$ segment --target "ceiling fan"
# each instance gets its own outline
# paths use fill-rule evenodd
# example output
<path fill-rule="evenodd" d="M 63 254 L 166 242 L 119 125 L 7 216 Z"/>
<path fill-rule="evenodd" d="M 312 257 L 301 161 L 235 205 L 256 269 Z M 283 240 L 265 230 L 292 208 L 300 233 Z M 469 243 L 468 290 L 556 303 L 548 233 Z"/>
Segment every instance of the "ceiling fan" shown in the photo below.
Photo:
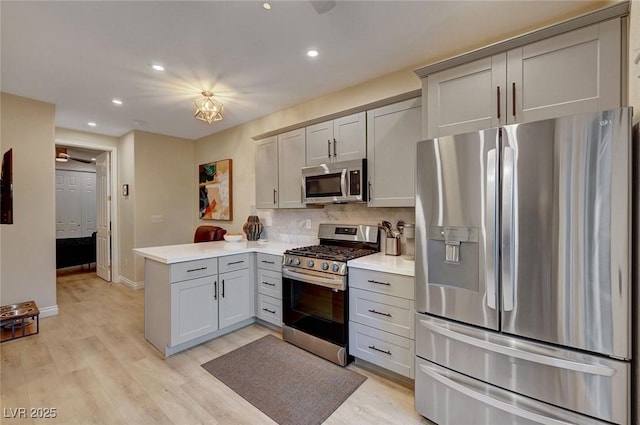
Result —
<path fill-rule="evenodd" d="M 78 158 L 74 158 L 69 155 L 67 151 L 67 148 L 61 147 L 56 147 L 56 153 L 55 160 L 59 162 L 66 162 L 70 160 L 79 162 L 87 164 L 90 164 L 94 162 L 91 160 L 84 159 Z"/>

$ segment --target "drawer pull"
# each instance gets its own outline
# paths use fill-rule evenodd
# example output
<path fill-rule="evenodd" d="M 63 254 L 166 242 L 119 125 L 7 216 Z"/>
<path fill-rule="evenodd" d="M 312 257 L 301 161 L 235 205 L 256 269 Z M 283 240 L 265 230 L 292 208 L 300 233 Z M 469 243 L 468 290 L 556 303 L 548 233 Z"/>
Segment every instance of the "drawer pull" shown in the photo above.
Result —
<path fill-rule="evenodd" d="M 241 261 L 231 262 L 227 263 L 227 266 L 233 265 L 240 264 L 244 263 L 244 260 L 239 260 Z"/>
<path fill-rule="evenodd" d="M 392 355 L 391 351 L 389 350 L 383 350 L 378 348 L 373 345 L 371 345 L 367 348 L 374 350 L 388 355 Z"/>
<path fill-rule="evenodd" d="M 199 268 L 191 269 L 187 270 L 188 273 L 198 271 L 207 270 L 208 267 L 201 267 Z"/>
<path fill-rule="evenodd" d="M 369 309 L 368 311 L 372 313 L 378 314 L 381 315 L 388 317 L 392 317 L 393 316 L 389 313 L 385 313 L 377 311 L 374 309 Z"/>
<path fill-rule="evenodd" d="M 276 284 L 268 282 L 263 281 L 262 284 L 270 286 L 274 286 L 275 288 Z"/>
<path fill-rule="evenodd" d="M 271 264 L 272 264 L 272 265 L 276 263 L 273 261 L 261 260 L 262 263 Z"/>
<path fill-rule="evenodd" d="M 274 314 L 277 312 L 274 310 L 270 310 L 266 308 L 263 308 L 262 310 L 272 314 Z"/>
<path fill-rule="evenodd" d="M 380 284 L 382 285 L 391 286 L 391 284 L 387 282 L 382 282 L 370 279 L 370 280 L 367 281 L 370 283 Z"/>

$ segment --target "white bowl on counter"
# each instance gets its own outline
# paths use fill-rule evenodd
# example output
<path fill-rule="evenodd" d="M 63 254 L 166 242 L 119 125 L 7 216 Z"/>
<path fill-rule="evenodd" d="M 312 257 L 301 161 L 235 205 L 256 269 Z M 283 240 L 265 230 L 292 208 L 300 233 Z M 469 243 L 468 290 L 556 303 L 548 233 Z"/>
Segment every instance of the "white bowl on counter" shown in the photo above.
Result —
<path fill-rule="evenodd" d="M 243 235 L 233 235 L 225 234 L 224 237 L 225 241 L 232 242 L 239 242 L 243 240 Z"/>

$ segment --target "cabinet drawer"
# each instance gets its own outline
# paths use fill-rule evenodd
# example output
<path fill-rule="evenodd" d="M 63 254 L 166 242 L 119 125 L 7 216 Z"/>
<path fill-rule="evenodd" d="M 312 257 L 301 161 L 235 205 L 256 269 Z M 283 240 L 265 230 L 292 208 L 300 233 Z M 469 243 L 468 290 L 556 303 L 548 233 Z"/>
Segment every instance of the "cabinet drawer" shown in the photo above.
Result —
<path fill-rule="evenodd" d="M 258 306 L 257 317 L 278 326 L 282 326 L 282 300 L 267 296 L 262 294 L 258 294 Z"/>
<path fill-rule="evenodd" d="M 353 322 L 349 322 L 349 353 L 356 357 L 367 361 L 399 374 L 414 379 L 414 341 L 410 339 L 395 335 Z"/>
<path fill-rule="evenodd" d="M 277 272 L 281 272 L 283 259 L 282 256 L 275 255 L 269 254 L 257 253 L 257 268 L 269 270 Z"/>
<path fill-rule="evenodd" d="M 349 268 L 349 288 L 358 288 L 380 293 L 396 296 L 412 300 L 415 300 L 414 289 L 414 277 L 402 275 L 381 272 L 366 270 L 355 268 Z"/>
<path fill-rule="evenodd" d="M 414 304 L 412 300 L 376 293 L 355 288 L 351 288 L 349 295 L 350 299 L 349 312 L 349 320 L 355 322 L 398 335 L 409 338 L 414 339 Z"/>
<path fill-rule="evenodd" d="M 197 260 L 172 264 L 170 267 L 170 276 L 171 282 L 176 282 L 193 279 L 201 277 L 214 275 L 217 274 L 218 268 L 218 262 L 217 258 L 208 258 L 210 259 Z"/>
<path fill-rule="evenodd" d="M 282 299 L 282 273 L 268 270 L 257 269 L 258 287 L 258 293 L 279 299 Z"/>
<path fill-rule="evenodd" d="M 238 270 L 244 269 L 249 267 L 249 254 L 236 254 L 227 256 L 219 257 L 219 272 L 222 273 Z"/>

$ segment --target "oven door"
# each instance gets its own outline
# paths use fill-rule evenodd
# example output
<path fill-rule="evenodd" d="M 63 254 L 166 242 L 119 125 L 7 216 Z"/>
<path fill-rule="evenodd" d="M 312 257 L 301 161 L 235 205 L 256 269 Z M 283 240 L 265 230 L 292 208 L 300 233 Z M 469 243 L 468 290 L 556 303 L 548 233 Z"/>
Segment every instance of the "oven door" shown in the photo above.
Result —
<path fill-rule="evenodd" d="M 348 295 L 346 289 L 338 289 L 343 284 L 326 285 L 321 282 L 320 284 L 312 283 L 313 277 L 306 279 L 302 278 L 300 273 L 295 273 L 295 277 L 289 275 L 283 269 L 283 318 L 284 324 L 300 331 L 341 346 L 346 346 L 348 332 L 347 327 L 348 313 L 347 309 Z"/>

